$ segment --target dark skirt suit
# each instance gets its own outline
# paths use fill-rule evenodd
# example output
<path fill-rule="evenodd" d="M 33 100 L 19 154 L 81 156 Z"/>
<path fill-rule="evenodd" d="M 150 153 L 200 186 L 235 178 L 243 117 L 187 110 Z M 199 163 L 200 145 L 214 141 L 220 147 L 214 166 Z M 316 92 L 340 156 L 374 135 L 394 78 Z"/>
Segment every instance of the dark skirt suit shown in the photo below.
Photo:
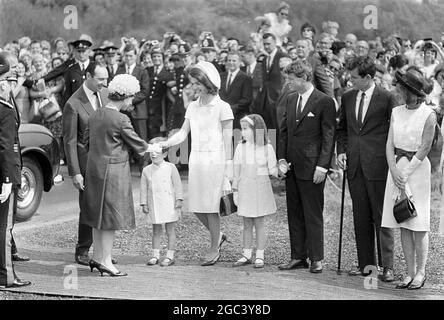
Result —
<path fill-rule="evenodd" d="M 148 148 L 148 144 L 136 134 L 128 117 L 116 110 L 104 107 L 94 112 L 89 119 L 87 138 L 89 142 L 89 148 L 85 182 L 85 209 L 80 217 L 82 223 L 101 230 L 126 230 L 135 228 L 135 220 L 129 159 L 129 147 L 142 156 Z"/>

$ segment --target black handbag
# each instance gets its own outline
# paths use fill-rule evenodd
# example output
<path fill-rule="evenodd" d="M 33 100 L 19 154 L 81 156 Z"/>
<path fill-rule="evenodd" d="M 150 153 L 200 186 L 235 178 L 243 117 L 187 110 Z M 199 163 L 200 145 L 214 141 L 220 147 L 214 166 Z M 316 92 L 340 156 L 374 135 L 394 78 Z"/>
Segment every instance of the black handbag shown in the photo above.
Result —
<path fill-rule="evenodd" d="M 417 213 L 413 202 L 411 201 L 410 197 L 407 196 L 402 199 L 398 197 L 395 203 L 393 210 L 394 217 L 398 224 L 417 216 Z"/>
<path fill-rule="evenodd" d="M 237 212 L 237 207 L 234 202 L 233 193 L 231 192 L 221 197 L 219 213 L 220 213 L 220 216 L 227 216 L 233 213 Z"/>

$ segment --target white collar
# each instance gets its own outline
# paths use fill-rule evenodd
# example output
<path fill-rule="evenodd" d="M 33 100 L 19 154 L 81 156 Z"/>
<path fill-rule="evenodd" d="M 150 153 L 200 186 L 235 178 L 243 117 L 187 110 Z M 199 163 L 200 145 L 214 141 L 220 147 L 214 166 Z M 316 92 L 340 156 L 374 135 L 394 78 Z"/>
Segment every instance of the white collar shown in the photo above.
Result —
<path fill-rule="evenodd" d="M 310 86 L 309 88 L 305 93 L 301 94 L 303 100 L 306 102 L 310 96 L 313 92 L 314 91 L 314 87 L 311 83 L 309 84 Z"/>
<path fill-rule="evenodd" d="M 229 78 L 231 73 L 232 77 L 232 78 L 231 80 L 232 82 L 237 75 L 240 69 L 239 68 L 234 71 L 235 72 L 228 71 L 228 76 Z"/>
<path fill-rule="evenodd" d="M 83 88 L 87 96 L 90 97 L 94 96 L 94 91 L 90 90 L 86 85 L 84 81 L 83 86 Z"/>
<path fill-rule="evenodd" d="M 372 84 L 365 92 L 364 90 L 365 96 L 366 97 L 371 97 L 374 91 L 375 87 L 376 87 L 374 82 L 372 80 Z M 361 95 L 363 91 L 359 90 L 358 91 L 358 96 L 362 96 Z"/>

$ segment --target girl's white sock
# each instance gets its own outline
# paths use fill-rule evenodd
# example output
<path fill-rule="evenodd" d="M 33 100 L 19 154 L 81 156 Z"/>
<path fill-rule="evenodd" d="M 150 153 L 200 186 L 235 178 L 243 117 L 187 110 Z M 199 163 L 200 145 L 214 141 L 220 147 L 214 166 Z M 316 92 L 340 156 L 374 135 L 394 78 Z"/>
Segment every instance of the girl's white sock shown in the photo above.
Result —
<path fill-rule="evenodd" d="M 167 252 L 166 257 L 172 260 L 174 259 L 174 256 L 175 250 L 167 250 Z"/>
<path fill-rule="evenodd" d="M 247 259 L 251 259 L 252 253 L 252 249 L 243 249 L 243 254 Z"/>
<path fill-rule="evenodd" d="M 256 250 L 256 258 L 264 259 L 264 250 Z"/>
<path fill-rule="evenodd" d="M 160 249 L 153 249 L 153 257 L 160 258 Z"/>

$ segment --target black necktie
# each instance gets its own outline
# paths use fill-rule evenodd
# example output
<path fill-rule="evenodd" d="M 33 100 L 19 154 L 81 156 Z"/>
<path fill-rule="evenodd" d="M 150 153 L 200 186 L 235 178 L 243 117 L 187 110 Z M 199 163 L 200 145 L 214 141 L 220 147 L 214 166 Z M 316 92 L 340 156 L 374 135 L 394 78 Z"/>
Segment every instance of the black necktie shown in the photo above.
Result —
<path fill-rule="evenodd" d="M 230 73 L 229 77 L 227 78 L 226 89 L 228 91 L 229 86 L 231 83 L 232 74 Z"/>
<path fill-rule="evenodd" d="M 101 100 L 98 92 L 94 92 L 94 96 L 95 94 L 97 101 L 95 102 L 97 102 L 96 106 L 98 107 L 96 108 L 101 108 L 102 106 Z"/>
<path fill-rule="evenodd" d="M 302 110 L 302 97 L 303 96 L 299 95 L 298 103 L 296 113 L 296 119 L 299 120 L 301 116 Z"/>
<path fill-rule="evenodd" d="M 362 120 L 363 116 L 363 107 L 365 96 L 365 92 L 362 92 L 358 110 L 358 125 L 360 129 L 361 129 L 363 122 Z"/>

